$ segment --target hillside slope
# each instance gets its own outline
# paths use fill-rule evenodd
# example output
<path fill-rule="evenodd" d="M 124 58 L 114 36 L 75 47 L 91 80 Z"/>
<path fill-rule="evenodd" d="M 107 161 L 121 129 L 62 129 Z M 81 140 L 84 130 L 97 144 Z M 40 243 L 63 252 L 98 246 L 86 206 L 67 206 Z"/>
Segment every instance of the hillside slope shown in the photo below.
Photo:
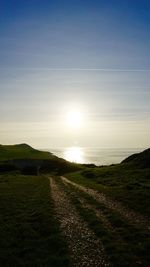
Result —
<path fill-rule="evenodd" d="M 22 174 L 36 174 L 54 171 L 57 173 L 62 173 L 70 171 L 78 170 L 80 167 L 78 164 L 72 163 L 65 160 L 56 156 L 49 152 L 46 152 L 37 150 L 26 144 L 19 144 L 17 145 L 0 145 L 0 172 L 5 172 L 18 170 L 22 172 L 24 173 Z"/>
<path fill-rule="evenodd" d="M 139 166 L 137 167 L 149 168 L 150 166 L 150 148 L 143 151 L 144 152 L 134 154 L 130 156 L 124 160 L 123 159 L 122 163 L 126 163 L 132 165 Z"/>
<path fill-rule="evenodd" d="M 1 161 L 15 159 L 50 159 L 53 157 L 55 157 L 49 152 L 45 152 L 37 150 L 26 144 L 19 144 L 15 145 L 0 145 L 0 159 Z"/>

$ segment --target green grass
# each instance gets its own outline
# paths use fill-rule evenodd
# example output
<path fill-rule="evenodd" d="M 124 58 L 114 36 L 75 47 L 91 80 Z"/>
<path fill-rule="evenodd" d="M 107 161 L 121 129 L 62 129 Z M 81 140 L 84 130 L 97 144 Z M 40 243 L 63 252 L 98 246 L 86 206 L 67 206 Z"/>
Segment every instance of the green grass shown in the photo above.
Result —
<path fill-rule="evenodd" d="M 5 160 L 18 159 L 50 159 L 54 157 L 56 157 L 51 154 L 52 153 L 41 151 L 34 149 L 28 145 L 26 144 L 22 144 L 18 145 L 0 145 L 0 159 L 1 161 Z"/>
<path fill-rule="evenodd" d="M 39 176 L 25 176 L 14 174 L 8 174 L 6 175 L 0 175 L 0 249 L 0 266 L 7 267 L 7 266 L 24 267 L 24 266 L 29 267 L 39 266 L 46 267 L 69 267 L 69 258 L 65 242 L 63 240 L 59 230 L 59 224 L 55 217 L 55 214 L 52 200 L 50 196 L 49 179 Z"/>
<path fill-rule="evenodd" d="M 0 266 L 7 267 L 11 266 L 20 267 L 28 266 L 57 267 L 69 267 L 69 257 L 66 244 L 61 235 L 59 228 L 59 223 L 56 219 L 53 203 L 50 194 L 49 182 L 47 178 L 40 176 L 25 176 L 11 172 L 0 176 Z M 5 160 L 14 159 L 50 159 L 46 166 L 48 172 L 52 171 L 57 174 L 61 174 L 75 170 L 80 170 L 65 175 L 75 182 L 97 190 L 106 194 L 114 199 L 121 201 L 124 205 L 133 209 L 148 217 L 150 210 L 149 202 L 150 202 L 149 194 L 150 182 L 150 168 L 142 168 L 127 163 L 110 166 L 99 167 L 80 165 L 67 162 L 54 156 L 48 152 L 43 152 L 36 150 L 25 144 L 20 145 L 6 146 L 0 145 L 0 163 Z M 142 266 L 148 266 L 148 243 L 147 236 L 144 229 L 138 229 L 134 226 L 124 221 L 117 213 L 112 211 L 100 204 L 84 193 L 74 189 L 70 186 L 68 192 L 80 214 L 87 222 L 89 226 L 102 241 L 107 252 L 115 266 L 139 266 L 133 264 L 137 261 L 143 260 Z M 79 195 L 96 208 L 101 209 L 108 220 L 118 230 L 116 236 L 110 230 L 106 229 L 105 223 L 98 218 L 91 209 L 83 207 L 78 199 Z M 56 178 L 58 182 L 62 185 L 58 178 Z M 121 240 L 117 238 L 120 234 Z M 70 193 L 74 190 L 74 194 Z"/>
<path fill-rule="evenodd" d="M 81 164 L 72 163 L 65 160 L 56 156 L 49 152 L 40 151 L 33 148 L 26 144 L 21 144 L 17 145 L 0 145 L 0 172 L 8 172 L 13 170 L 17 170 L 22 171 L 23 174 L 35 174 L 37 173 L 37 169 L 40 165 L 40 172 L 43 173 L 47 173 L 54 172 L 58 174 L 63 174 L 67 172 L 77 171 L 77 170 L 81 169 Z"/>
<path fill-rule="evenodd" d="M 99 192 L 103 192 L 117 200 L 121 201 L 127 206 L 139 212 L 148 217 L 150 213 L 150 205 L 149 207 L 150 199 L 150 168 L 140 169 L 131 167 L 125 164 L 121 165 L 117 165 L 104 167 L 85 168 L 81 171 L 76 172 L 65 175 L 73 181 L 78 183 L 95 189 L 99 191 Z"/>

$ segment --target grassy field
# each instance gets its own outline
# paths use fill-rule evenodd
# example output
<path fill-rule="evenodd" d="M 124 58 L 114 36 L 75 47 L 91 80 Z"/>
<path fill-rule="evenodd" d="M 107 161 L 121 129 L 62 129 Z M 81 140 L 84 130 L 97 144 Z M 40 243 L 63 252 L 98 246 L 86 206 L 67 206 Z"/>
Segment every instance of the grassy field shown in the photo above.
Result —
<path fill-rule="evenodd" d="M 57 219 L 56 212 L 51 195 L 51 190 L 47 176 L 53 176 L 57 182 L 66 192 L 82 218 L 86 221 L 89 227 L 102 242 L 106 252 L 113 266 L 124 267 L 142 266 L 147 267 L 149 260 L 149 241 L 147 231 L 145 226 L 137 226 L 134 220 L 131 224 L 115 210 L 110 209 L 107 205 L 98 202 L 91 196 L 87 193 L 83 192 L 72 185 L 66 186 L 62 183 L 59 175 L 63 175 L 67 177 L 71 180 L 86 187 L 92 188 L 109 196 L 116 201 L 122 202 L 124 206 L 144 215 L 145 217 L 149 218 L 150 207 L 149 206 L 150 198 L 149 194 L 150 184 L 149 150 L 144 153 L 144 157 L 140 155 L 140 164 L 137 164 L 136 156 L 133 156 L 134 162 L 130 160 L 122 164 L 98 167 L 91 165 L 74 164 L 58 158 L 47 152 L 43 152 L 36 150 L 25 144 L 20 145 L 6 146 L 0 145 L 0 165 L 4 160 L 17 159 L 28 159 L 32 166 L 34 163 L 33 159 L 46 159 L 46 164 L 40 171 L 44 171 L 44 175 L 34 176 L 21 174 L 21 168 L 14 171 L 10 171 L 1 169 L 0 182 L 0 266 L 7 267 L 13 266 L 18 267 L 40 267 L 67 267 L 71 266 L 67 244 L 60 231 L 60 224 Z M 101 211 L 102 215 L 97 218 L 97 212 Z M 86 206 L 82 203 L 83 199 Z"/>
<path fill-rule="evenodd" d="M 127 165 L 129 164 L 118 164 L 118 165 L 102 167 L 88 168 L 84 168 L 80 171 L 68 174 L 67 175 L 68 178 L 80 184 L 82 184 L 95 189 L 101 192 L 103 192 L 118 200 L 122 202 L 127 206 L 147 216 L 150 214 L 150 205 L 149 207 L 150 197 L 149 191 L 150 189 L 150 168 L 138 169 Z"/>
<path fill-rule="evenodd" d="M 18 145 L 0 145 L 0 160 L 20 159 L 24 158 L 29 159 L 50 159 L 54 157 L 51 153 L 42 151 L 37 151 L 39 150 L 34 149 L 28 145 L 26 144 L 20 144 Z"/>
<path fill-rule="evenodd" d="M 68 267 L 69 265 L 68 256 L 65 242 L 63 240 L 60 234 L 58 221 L 55 219 L 53 203 L 50 197 L 49 179 L 39 176 L 26 176 L 14 174 L 9 174 L 5 175 L 0 175 L 0 229 L 0 266 L 6 267 L 7 266 L 21 267 L 26 266 L 59 267 Z"/>

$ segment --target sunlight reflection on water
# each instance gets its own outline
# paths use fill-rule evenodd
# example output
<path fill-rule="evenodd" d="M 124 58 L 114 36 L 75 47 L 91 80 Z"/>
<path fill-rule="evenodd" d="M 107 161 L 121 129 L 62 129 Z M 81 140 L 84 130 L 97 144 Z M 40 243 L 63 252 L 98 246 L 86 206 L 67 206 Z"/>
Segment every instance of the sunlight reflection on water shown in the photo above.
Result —
<path fill-rule="evenodd" d="M 57 156 L 65 159 L 72 162 L 89 164 L 93 163 L 97 165 L 104 165 L 120 163 L 122 160 L 131 155 L 135 153 L 137 153 L 142 151 L 146 148 L 126 148 L 110 149 L 106 148 L 84 147 L 73 146 L 71 147 L 62 147 L 53 149 L 49 149 L 47 150 L 53 153 L 53 154 Z"/>
<path fill-rule="evenodd" d="M 83 163 L 85 162 L 84 155 L 84 150 L 83 152 L 82 148 L 78 147 L 68 147 L 70 148 L 66 148 L 64 151 L 64 153 L 63 158 L 64 158 L 69 161 L 77 163 Z"/>

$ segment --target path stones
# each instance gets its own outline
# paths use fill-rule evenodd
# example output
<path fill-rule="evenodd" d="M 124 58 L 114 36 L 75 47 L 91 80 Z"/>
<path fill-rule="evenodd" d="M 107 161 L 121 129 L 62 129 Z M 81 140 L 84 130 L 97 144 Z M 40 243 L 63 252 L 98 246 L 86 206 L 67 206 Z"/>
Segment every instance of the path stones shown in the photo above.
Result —
<path fill-rule="evenodd" d="M 103 204 L 108 208 L 109 208 L 117 212 L 123 217 L 127 220 L 134 224 L 135 224 L 139 227 L 144 227 L 144 228 L 149 230 L 150 229 L 149 222 L 140 214 L 132 210 L 128 209 L 125 207 L 120 203 L 111 199 L 104 194 L 102 193 L 100 193 L 93 189 L 84 187 L 84 186 L 77 184 L 76 183 L 71 181 L 65 177 L 61 176 L 61 179 L 65 182 L 70 184 L 76 187 L 82 191 L 87 193 L 94 198 L 94 199 Z"/>
<path fill-rule="evenodd" d="M 103 246 L 100 241 L 90 229 L 86 223 L 79 215 L 76 209 L 63 189 L 59 187 L 59 186 L 53 178 L 50 178 L 51 193 L 54 201 L 56 213 L 59 220 L 62 233 L 66 239 L 69 247 L 70 255 L 71 260 L 74 267 L 106 267 L 110 265 L 106 256 L 104 250 Z"/>

